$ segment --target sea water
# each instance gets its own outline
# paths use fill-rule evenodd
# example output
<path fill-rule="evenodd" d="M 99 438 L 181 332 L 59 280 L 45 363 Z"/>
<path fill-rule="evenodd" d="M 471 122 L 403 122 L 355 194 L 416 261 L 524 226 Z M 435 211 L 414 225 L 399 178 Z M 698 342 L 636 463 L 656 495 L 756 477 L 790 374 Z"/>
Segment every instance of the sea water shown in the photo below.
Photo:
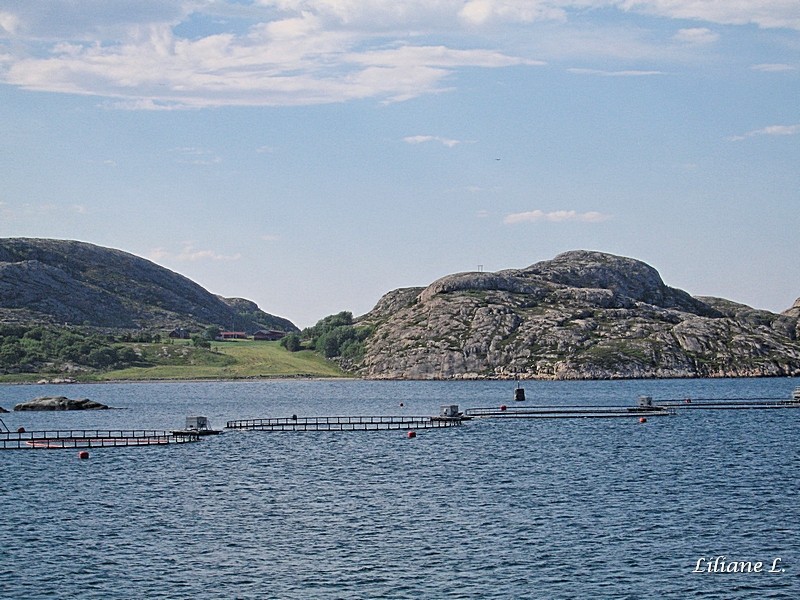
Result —
<path fill-rule="evenodd" d="M 230 431 L 195 443 L 165 446 L 91 449 L 89 460 L 79 460 L 75 450 L 0 450 L 0 595 L 1 599 L 297 598 L 786 598 L 800 598 L 800 457 L 798 437 L 800 410 L 682 411 L 674 417 L 602 419 L 477 419 L 455 428 L 421 431 L 411 440 L 401 431 L 357 432 L 286 432 Z M 9 429 L 170 429 L 183 427 L 186 415 L 206 415 L 220 429 L 227 420 L 286 416 L 438 414 L 440 405 L 524 407 L 538 404 L 632 406 L 642 393 L 658 400 L 692 398 L 789 398 L 798 379 L 733 379 L 595 382 L 525 382 L 527 402 L 515 404 L 511 382 L 256 381 L 27 386 L 0 386 L 0 405 L 6 408 L 41 395 L 88 397 L 119 410 L 59 413 L 12 413 L 2 416 Z"/>

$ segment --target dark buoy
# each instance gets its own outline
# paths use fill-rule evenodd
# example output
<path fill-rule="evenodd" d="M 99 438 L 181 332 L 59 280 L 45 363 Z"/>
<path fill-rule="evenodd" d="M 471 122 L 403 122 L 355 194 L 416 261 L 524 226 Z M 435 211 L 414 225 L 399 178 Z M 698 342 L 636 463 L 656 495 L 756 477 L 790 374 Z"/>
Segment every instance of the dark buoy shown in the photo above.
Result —
<path fill-rule="evenodd" d="M 404 403 L 402 402 L 400 402 L 400 407 L 404 407 Z"/>
<path fill-rule="evenodd" d="M 647 418 L 645 417 L 640 417 L 639 422 L 641 423 L 645 423 L 647 422 Z"/>
<path fill-rule="evenodd" d="M 407 432 L 407 436 L 410 440 L 411 439 L 416 437 L 416 432 L 412 430 Z"/>
<path fill-rule="evenodd" d="M 83 460 L 88 459 L 89 457 L 89 452 L 85 450 L 83 450 L 78 453 L 78 457 Z"/>
<path fill-rule="evenodd" d="M 26 431 L 24 427 L 20 427 L 17 429 L 17 433 L 25 433 Z"/>
<path fill-rule="evenodd" d="M 507 410 L 507 406 L 505 405 L 501 405 L 500 407 L 500 411 L 505 411 Z"/>

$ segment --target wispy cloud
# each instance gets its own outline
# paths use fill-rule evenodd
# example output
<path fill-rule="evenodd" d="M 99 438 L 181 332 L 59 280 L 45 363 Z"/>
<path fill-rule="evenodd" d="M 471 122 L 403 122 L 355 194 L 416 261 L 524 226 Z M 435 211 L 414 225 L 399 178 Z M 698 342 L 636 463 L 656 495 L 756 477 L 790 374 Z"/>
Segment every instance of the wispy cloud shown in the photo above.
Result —
<path fill-rule="evenodd" d="M 603 4 L 616 5 L 623 9 L 674 19 L 688 19 L 728 25 L 739 25 L 754 24 L 764 28 L 787 28 L 800 29 L 800 14 L 797 9 L 797 4 L 792 0 L 711 0 L 707 1 L 689 0 L 611 0 Z"/>
<path fill-rule="evenodd" d="M 96 2 L 81 10 L 82 4 L 53 0 L 63 11 L 46 6 L 41 0 L 17 10 L 30 20 L 28 35 L 19 34 L 7 48 L 21 49 L 0 61 L 0 81 L 27 89 L 107 97 L 111 106 L 133 110 L 159 110 L 237 105 L 239 106 L 331 104 L 355 99 L 375 98 L 383 101 L 399 101 L 448 89 L 444 81 L 454 72 L 464 67 L 501 68 L 542 63 L 488 48 L 453 48 L 427 42 L 432 28 L 450 31 L 459 27 L 455 2 L 445 0 L 445 7 L 429 8 L 422 0 L 414 0 L 400 5 L 388 2 L 342 3 L 316 0 L 263 0 L 244 12 L 251 17 L 249 27 L 225 30 L 216 12 L 243 8 L 234 2 L 172 3 L 172 7 L 159 10 L 158 3 L 146 0 L 149 9 L 109 23 L 100 17 L 94 28 L 85 21 L 91 21 L 93 11 L 103 10 Z M 190 18 L 212 22 L 221 32 L 193 39 L 178 34 L 178 27 Z M 76 27 L 63 30 L 53 20 L 74 21 Z M 61 40 L 47 46 L 38 41 L 47 35 Z M 419 15 L 431 16 L 433 25 L 425 26 Z M 175 4 L 183 6 L 186 13 L 176 15 Z M 7 15 L 3 22 L 10 23 L 14 14 Z M 421 28 L 417 33 L 407 34 L 409 29 Z"/>
<path fill-rule="evenodd" d="M 54 219 L 65 218 L 71 215 L 85 215 L 90 213 L 88 207 L 82 204 L 60 204 L 55 202 L 39 204 L 26 203 L 14 205 L 0 201 L 0 212 L 6 220 L 18 220 L 34 218 L 40 219 L 43 218 Z"/>
<path fill-rule="evenodd" d="M 550 222 L 554 223 L 569 222 L 598 223 L 609 220 L 611 216 L 597 211 L 582 212 L 578 212 L 574 210 L 560 210 L 548 212 L 536 209 L 532 211 L 516 213 L 512 213 L 505 216 L 504 223 L 510 225 L 527 222 Z"/>
<path fill-rule="evenodd" d="M 638 77 L 645 76 L 664 75 L 664 72 L 656 70 L 627 70 L 613 71 L 593 69 L 583 68 L 569 68 L 568 72 L 579 75 L 589 75 L 609 77 Z"/>
<path fill-rule="evenodd" d="M 751 67 L 752 70 L 764 72 L 781 72 L 792 71 L 797 69 L 797 67 L 789 64 L 779 63 L 764 63 L 762 64 L 758 64 Z"/>
<path fill-rule="evenodd" d="M 750 138 L 760 136 L 788 136 L 800 134 L 800 124 L 796 124 L 794 125 L 777 125 L 769 126 L 759 129 L 753 130 L 743 134 L 732 136 L 728 138 L 731 141 L 739 141 Z"/>
<path fill-rule="evenodd" d="M 167 261 L 186 262 L 211 261 L 237 261 L 241 259 L 241 254 L 225 255 L 212 250 L 196 248 L 193 243 L 187 243 L 177 252 L 161 248 L 154 249 L 149 252 L 148 258 L 155 261 L 163 260 Z"/>
<path fill-rule="evenodd" d="M 685 28 L 680 30 L 672 37 L 675 41 L 686 44 L 699 45 L 704 45 L 713 43 L 719 40 L 719 34 L 707 28 Z"/>
<path fill-rule="evenodd" d="M 800 17 L 795 0 L 749 0 L 701 2 L 695 0 L 406 0 L 399 2 L 384 0 L 255 0 L 245 3 L 235 0 L 140 0 L 134 3 L 75 2 L 71 0 L 30 0 L 5 4 L 0 11 L 0 38 L 5 40 L 0 65 L 0 82 L 32 90 L 98 96 L 109 106 L 137 110 L 168 110 L 224 106 L 306 105 L 372 98 L 382 102 L 395 102 L 452 89 L 458 80 L 453 75 L 466 68 L 493 69 L 544 64 L 527 45 L 510 51 L 509 38 L 519 38 L 520 29 L 546 23 L 554 33 L 552 43 L 577 47 L 571 58 L 601 56 L 642 60 L 658 58 L 677 50 L 654 40 L 650 29 L 629 27 L 622 38 L 606 33 L 592 37 L 603 25 L 586 17 L 590 8 L 701 23 L 800 29 Z M 718 35 L 708 26 L 679 29 L 671 43 L 686 48 L 716 41 Z M 660 70 L 602 70 L 579 69 L 572 72 L 612 76 L 656 75 Z M 561 34 L 566 26 L 587 36 L 576 41 Z M 203 35 L 187 34 L 196 23 Z"/>
<path fill-rule="evenodd" d="M 462 141 L 438 136 L 426 135 L 416 135 L 412 136 L 403 137 L 403 141 L 409 144 L 419 144 L 431 142 L 439 143 L 449 148 L 452 148 L 462 143 Z"/>
<path fill-rule="evenodd" d="M 173 148 L 171 151 L 177 155 L 179 163 L 184 164 L 207 166 L 221 163 L 222 159 L 211 151 L 202 148 L 190 147 Z"/>

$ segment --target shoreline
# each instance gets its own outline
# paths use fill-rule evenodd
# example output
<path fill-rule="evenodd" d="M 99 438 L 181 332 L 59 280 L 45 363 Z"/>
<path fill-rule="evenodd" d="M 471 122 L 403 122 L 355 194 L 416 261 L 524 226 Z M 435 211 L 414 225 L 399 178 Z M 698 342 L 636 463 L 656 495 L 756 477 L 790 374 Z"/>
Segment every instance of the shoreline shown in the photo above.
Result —
<path fill-rule="evenodd" d="M 492 382 L 580 382 L 618 381 L 653 381 L 686 380 L 787 379 L 800 379 L 797 375 L 710 375 L 704 376 L 696 375 L 676 376 L 630 377 L 563 378 L 545 377 L 462 377 L 440 378 L 393 378 L 349 376 L 299 375 L 265 375 L 263 376 L 208 378 L 199 377 L 179 378 L 159 378 L 131 379 L 127 378 L 100 380 L 42 381 L 0 381 L 0 386 L 58 386 L 120 384 L 188 383 L 240 383 L 272 381 L 360 381 L 383 382 L 475 382 L 483 381 Z"/>

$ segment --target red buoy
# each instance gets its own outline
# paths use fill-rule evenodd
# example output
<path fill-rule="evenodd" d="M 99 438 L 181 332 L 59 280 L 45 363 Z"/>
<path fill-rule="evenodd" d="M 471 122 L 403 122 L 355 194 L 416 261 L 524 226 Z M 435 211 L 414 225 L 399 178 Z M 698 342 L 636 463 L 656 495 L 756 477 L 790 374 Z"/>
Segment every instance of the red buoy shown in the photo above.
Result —
<path fill-rule="evenodd" d="M 647 418 L 645 417 L 640 417 L 639 422 L 641 423 L 645 423 L 647 422 Z"/>
<path fill-rule="evenodd" d="M 81 459 L 88 459 L 89 457 L 89 452 L 85 450 L 83 450 L 78 453 L 78 457 Z"/>
<path fill-rule="evenodd" d="M 407 436 L 410 440 L 411 439 L 416 437 L 416 432 L 412 430 L 407 432 Z"/>
<path fill-rule="evenodd" d="M 500 408 L 501 411 L 505 411 L 507 410 L 507 406 L 505 405 L 501 405 Z"/>

